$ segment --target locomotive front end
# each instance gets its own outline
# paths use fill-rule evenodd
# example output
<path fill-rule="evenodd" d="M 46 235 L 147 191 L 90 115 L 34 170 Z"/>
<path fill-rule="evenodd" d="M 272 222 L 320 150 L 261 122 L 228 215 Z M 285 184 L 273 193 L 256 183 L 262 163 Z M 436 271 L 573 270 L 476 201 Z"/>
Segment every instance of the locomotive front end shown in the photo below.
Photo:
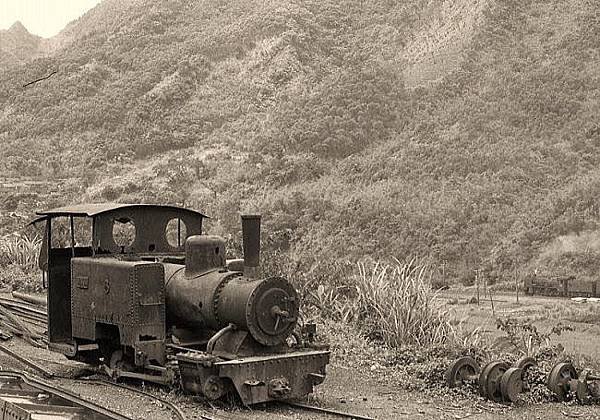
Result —
<path fill-rule="evenodd" d="M 166 281 L 167 305 L 169 316 L 175 324 L 193 325 L 199 328 L 220 329 L 232 324 L 237 328 L 249 332 L 253 339 L 265 346 L 276 346 L 284 343 L 297 325 L 299 311 L 297 291 L 286 279 L 280 277 L 254 278 L 246 276 L 243 272 L 226 269 L 224 242 L 221 238 L 212 236 L 196 236 L 188 239 L 186 243 L 186 267 L 170 266 L 171 272 Z"/>

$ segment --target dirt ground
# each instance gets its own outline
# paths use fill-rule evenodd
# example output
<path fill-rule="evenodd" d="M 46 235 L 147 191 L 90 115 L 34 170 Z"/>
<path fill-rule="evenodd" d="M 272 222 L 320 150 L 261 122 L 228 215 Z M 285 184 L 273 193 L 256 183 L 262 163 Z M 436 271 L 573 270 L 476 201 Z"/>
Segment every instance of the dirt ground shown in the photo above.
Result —
<path fill-rule="evenodd" d="M 372 370 L 364 367 L 351 367 L 343 360 L 334 355 L 325 383 L 319 387 L 307 403 L 379 419 L 541 419 L 546 420 L 570 418 L 600 419 L 600 406 L 583 407 L 575 404 L 549 403 L 529 405 L 517 407 L 492 403 L 474 395 L 466 396 L 459 393 L 423 393 L 406 391 L 403 384 L 411 380 L 393 367 Z M 231 408 L 224 402 L 212 406 L 196 398 L 177 394 L 154 386 L 143 386 L 139 383 L 129 383 L 175 403 L 182 409 L 188 419 L 202 419 L 204 415 L 214 419 L 299 419 L 333 419 L 338 417 L 291 407 L 284 404 L 269 404 L 249 410 L 241 407 Z M 163 404 L 137 393 L 108 385 L 69 379 L 56 379 L 51 382 L 73 391 L 85 398 L 135 419 L 170 419 L 172 415 Z M 554 312 L 558 318 L 569 315 L 570 302 L 562 299 L 531 297 L 521 297 L 518 305 L 514 300 L 514 295 L 494 295 L 494 315 L 521 314 L 537 316 L 542 326 L 554 322 L 547 313 Z M 600 325 L 582 322 L 570 322 L 575 330 L 558 338 L 569 352 L 595 357 L 597 361 L 600 354 Z M 467 299 L 465 293 L 446 292 L 440 299 L 459 300 L 459 304 L 449 305 L 450 310 L 467 323 L 480 326 L 485 333 L 493 336 L 496 332 L 490 303 L 471 304 L 461 303 L 461 299 Z M 69 362 L 60 355 L 45 350 L 35 349 L 18 339 L 12 339 L 6 346 L 33 360 L 42 364 L 50 370 L 63 376 L 71 376 L 86 365 Z M 30 370 L 6 355 L 0 353 L 0 365 L 4 369 Z M 596 309 L 586 310 L 593 314 Z M 597 309 L 600 314 L 600 304 Z"/>

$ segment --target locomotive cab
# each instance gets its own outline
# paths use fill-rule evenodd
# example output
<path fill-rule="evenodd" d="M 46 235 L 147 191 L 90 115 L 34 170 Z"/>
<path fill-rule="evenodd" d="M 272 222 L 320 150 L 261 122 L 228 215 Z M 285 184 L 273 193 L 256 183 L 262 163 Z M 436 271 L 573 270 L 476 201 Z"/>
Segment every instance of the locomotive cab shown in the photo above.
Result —
<path fill-rule="evenodd" d="M 110 293 L 111 282 L 109 272 L 114 275 L 114 271 L 129 265 L 140 270 L 143 266 L 147 272 L 151 262 L 165 261 L 184 263 L 184 244 L 188 236 L 201 234 L 204 215 L 194 211 L 169 206 L 112 204 L 90 204 L 59 208 L 38 213 L 41 217 L 34 222 L 46 221 L 45 235 L 39 261 L 47 282 L 49 322 L 48 329 L 50 346 L 59 346 L 64 349 L 75 345 L 78 337 L 73 335 L 73 329 L 78 330 L 78 322 L 92 314 L 83 305 L 106 301 L 107 306 L 99 318 L 109 318 L 119 315 L 117 288 Z M 111 323 L 97 319 L 94 326 L 100 335 L 106 335 L 108 330 L 114 330 Z M 106 291 L 94 289 L 95 283 L 93 279 L 90 288 L 90 276 L 105 276 L 101 281 Z M 94 270 L 94 274 L 85 271 L 99 264 L 104 268 Z M 142 282 L 142 286 L 149 286 L 150 280 Z M 97 332 L 84 334 L 91 337 Z M 148 294 L 161 292 L 149 290 Z M 160 290 L 161 285 L 154 285 Z M 101 291 L 106 296 L 99 296 Z"/>
<path fill-rule="evenodd" d="M 299 302 L 295 288 L 285 279 L 278 277 L 259 278 L 260 242 L 260 215 L 242 216 L 244 259 L 226 260 L 225 242 L 221 237 L 202 235 L 203 213 L 171 206 L 109 203 L 70 206 L 37 213 L 41 217 L 34 222 L 45 222 L 45 235 L 39 261 L 48 290 L 48 320 L 49 348 L 81 361 L 102 366 L 111 376 L 142 379 L 172 385 L 178 377 L 183 390 L 215 399 L 235 391 L 245 404 L 298 397 L 311 393 L 313 386 L 323 381 L 330 353 L 325 347 L 312 342 L 313 333 L 305 341 L 298 326 Z"/>

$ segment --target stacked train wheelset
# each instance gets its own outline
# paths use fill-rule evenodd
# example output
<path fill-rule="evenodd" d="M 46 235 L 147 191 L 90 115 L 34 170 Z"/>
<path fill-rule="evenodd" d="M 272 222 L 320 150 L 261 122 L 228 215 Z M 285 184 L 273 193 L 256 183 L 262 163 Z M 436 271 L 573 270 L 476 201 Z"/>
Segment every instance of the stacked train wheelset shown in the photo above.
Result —
<path fill-rule="evenodd" d="M 538 367 L 536 360 L 532 357 L 524 356 L 511 365 L 503 360 L 490 361 L 482 367 L 473 357 L 467 356 L 458 359 L 451 364 L 445 372 L 446 385 L 450 388 L 455 388 L 469 385 L 477 387 L 479 394 L 486 399 L 500 403 L 515 403 L 522 399 L 523 394 L 530 391 L 531 385 L 527 379 L 527 372 L 531 369 Z M 575 399 L 581 404 L 588 404 L 600 401 L 600 376 L 596 375 L 589 368 L 578 371 L 570 362 L 561 362 L 554 365 L 547 375 L 546 386 L 552 393 L 557 401 L 567 401 Z"/>

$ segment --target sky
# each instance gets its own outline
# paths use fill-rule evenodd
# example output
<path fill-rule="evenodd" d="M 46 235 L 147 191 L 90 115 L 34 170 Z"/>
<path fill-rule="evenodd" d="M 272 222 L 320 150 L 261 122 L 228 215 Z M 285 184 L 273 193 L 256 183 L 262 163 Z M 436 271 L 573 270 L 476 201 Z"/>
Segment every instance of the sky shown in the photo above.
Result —
<path fill-rule="evenodd" d="M 0 0 L 0 29 L 8 29 L 14 22 L 19 21 L 25 26 L 30 33 L 41 36 L 45 38 L 52 37 L 62 30 L 69 22 L 76 19 L 100 2 L 100 0 Z"/>

